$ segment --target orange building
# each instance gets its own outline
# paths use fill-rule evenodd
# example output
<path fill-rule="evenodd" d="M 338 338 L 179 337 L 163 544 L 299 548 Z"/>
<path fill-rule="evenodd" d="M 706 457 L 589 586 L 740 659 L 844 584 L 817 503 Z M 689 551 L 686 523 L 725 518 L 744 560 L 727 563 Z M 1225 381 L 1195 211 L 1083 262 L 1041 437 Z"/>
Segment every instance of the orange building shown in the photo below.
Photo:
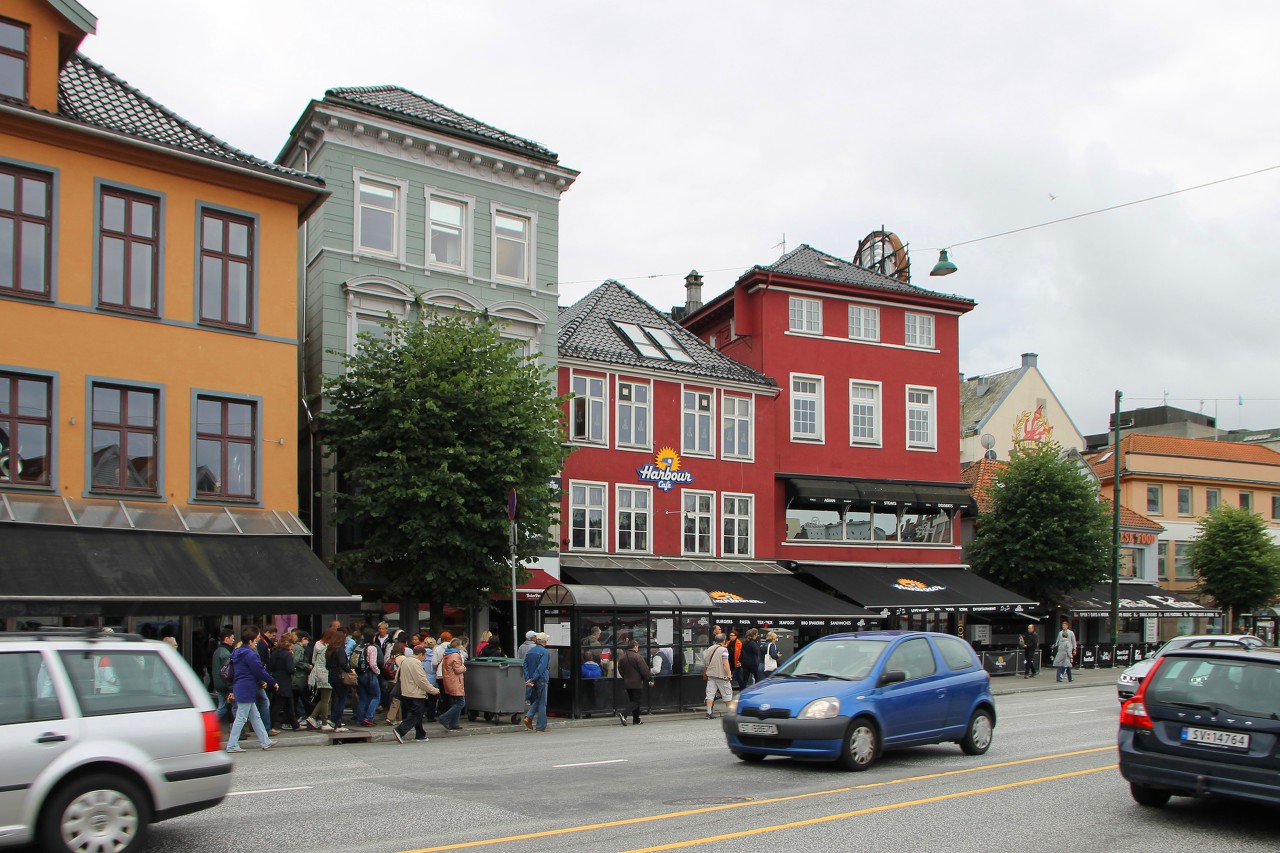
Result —
<path fill-rule="evenodd" d="M 74 0 L 8 0 L 0 12 L 0 478 L 0 613 L 11 627 L 28 620 L 49 624 L 103 621 L 137 629 L 164 623 L 183 633 L 203 627 L 191 618 L 352 610 L 352 599 L 307 548 L 308 531 L 297 515 L 298 448 L 297 227 L 327 196 L 321 178 L 260 161 L 190 124 L 77 51 L 97 21 Z"/>

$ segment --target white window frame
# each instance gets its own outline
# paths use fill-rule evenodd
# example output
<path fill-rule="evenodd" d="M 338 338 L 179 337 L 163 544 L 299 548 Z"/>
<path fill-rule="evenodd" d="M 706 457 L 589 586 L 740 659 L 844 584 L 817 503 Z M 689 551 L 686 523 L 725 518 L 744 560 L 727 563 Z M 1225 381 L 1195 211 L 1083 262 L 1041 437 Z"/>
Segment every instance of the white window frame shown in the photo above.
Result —
<path fill-rule="evenodd" d="M 911 348 L 928 349 L 935 349 L 935 317 L 931 314 L 921 314 L 907 311 L 904 315 L 904 345 Z"/>
<path fill-rule="evenodd" d="M 608 406 L 609 376 L 601 374 L 570 372 L 570 389 L 575 396 L 569 400 L 569 419 L 570 441 L 575 444 L 584 444 L 596 446 L 607 446 L 609 441 Z M 585 408 L 586 437 L 581 437 L 574 434 L 578 408 Z M 592 430 L 593 412 L 592 402 L 598 402 L 600 423 L 598 430 Z M 576 384 L 579 379 L 583 379 L 588 393 L 577 395 Z M 592 383 L 600 383 L 600 395 L 591 394 Z M 591 438 L 592 432 L 597 432 L 600 438 Z"/>
<path fill-rule="evenodd" d="M 492 281 L 524 285 L 535 288 L 536 284 L 538 220 L 537 211 L 524 209 L 495 202 L 490 202 L 490 274 Z M 498 246 L 499 238 L 496 225 L 496 218 L 500 215 L 527 220 L 529 228 L 525 253 L 525 275 L 522 279 L 499 274 L 497 268 Z"/>
<path fill-rule="evenodd" d="M 609 517 L 609 494 L 608 483 L 592 481 L 570 481 L 568 488 L 569 509 L 567 523 L 569 529 L 568 542 L 569 550 L 599 552 L 608 550 Z M 589 542 L 590 526 L 590 513 L 598 511 L 600 519 L 601 541 L 600 548 L 592 547 L 588 543 L 580 546 L 575 545 L 574 511 L 581 507 L 585 512 L 584 544 Z M 585 503 L 574 503 L 574 488 L 582 488 L 587 490 Z M 599 507 L 592 506 L 589 499 L 591 490 L 599 490 L 601 503 Z"/>
<path fill-rule="evenodd" d="M 753 427 L 754 397 L 726 393 L 721 396 L 721 438 L 722 458 L 750 461 L 754 459 L 754 432 Z M 747 445 L 745 453 L 738 453 L 736 440 L 744 429 L 746 431 Z M 735 441 L 731 444 L 726 434 L 731 424 L 733 425 Z"/>
<path fill-rule="evenodd" d="M 870 341 L 875 342 L 880 341 L 880 308 L 854 303 L 848 306 L 848 317 L 849 321 L 848 336 L 850 340 Z M 868 333 L 868 326 L 872 327 Z"/>
<path fill-rule="evenodd" d="M 711 391 L 681 386 L 681 434 L 682 454 L 703 457 L 714 457 L 716 453 L 717 438 L 716 431 L 716 403 L 715 394 Z M 690 447 L 687 443 L 688 430 L 686 428 L 691 418 L 694 422 L 694 438 L 695 442 L 704 437 L 707 443 L 707 448 Z M 699 404 L 705 398 L 708 407 L 705 412 L 700 409 Z M 690 409 L 690 394 L 693 398 L 693 407 Z M 705 436 L 702 434 L 705 427 Z"/>
<path fill-rule="evenodd" d="M 1149 483 L 1146 488 L 1146 508 L 1145 512 L 1154 515 L 1163 515 L 1163 487 L 1161 484 Z M 1154 509 L 1151 500 L 1153 493 L 1153 489 L 1156 499 Z"/>
<path fill-rule="evenodd" d="M 616 438 L 616 447 L 651 450 L 653 439 L 653 397 L 651 382 L 631 379 L 619 379 L 617 383 L 615 408 Z M 643 413 L 646 437 L 643 442 L 635 440 L 634 434 L 638 411 Z M 629 408 L 631 412 L 632 435 L 624 437 L 622 411 Z M 631 401 L 623 400 L 623 386 L 629 386 L 632 390 Z M 642 403 L 636 400 L 635 389 L 644 389 L 646 400 Z"/>
<path fill-rule="evenodd" d="M 407 320 L 412 302 L 411 290 L 398 283 L 380 276 L 372 278 L 366 278 L 346 283 L 343 287 L 347 301 L 347 330 L 346 353 L 355 354 L 358 340 L 359 322 L 361 318 L 382 322 L 386 320 L 386 315 L 391 314 L 401 321 Z"/>
<path fill-rule="evenodd" d="M 849 382 L 849 425 L 851 446 L 870 446 L 879 447 L 883 445 L 882 431 L 883 391 L 882 382 L 852 379 Z M 872 409 L 871 437 L 855 435 L 855 406 L 869 404 Z M 874 396 L 870 399 L 863 397 L 854 397 L 855 390 L 865 389 L 873 392 Z"/>
<path fill-rule="evenodd" d="M 1193 515 L 1194 511 L 1194 492 L 1192 486 L 1178 486 L 1176 490 L 1177 508 L 1177 515 L 1187 517 Z M 1185 492 L 1187 508 L 1184 510 L 1182 506 L 1182 499 Z"/>
<path fill-rule="evenodd" d="M 937 387 L 907 385 L 905 389 L 904 401 L 905 405 L 905 436 L 907 450 L 924 451 L 937 451 Z M 911 416 L 913 411 L 923 411 L 927 413 L 928 419 L 928 436 L 926 442 L 913 441 L 911 434 L 912 430 Z M 911 397 L 913 393 L 924 393 L 929 395 L 928 402 L 924 404 L 912 401 Z"/>
<path fill-rule="evenodd" d="M 789 430 L 792 442 L 825 443 L 824 376 L 792 373 L 789 380 Z M 815 434 L 799 434 L 796 429 L 797 403 L 802 401 L 813 401 L 815 412 Z M 796 387 L 797 382 L 812 382 L 816 384 L 816 392 L 797 392 Z"/>
<path fill-rule="evenodd" d="M 469 276 L 473 274 L 474 212 L 476 199 L 474 196 L 450 192 L 436 187 L 424 186 L 426 229 L 424 251 L 425 265 L 431 268 L 457 272 Z M 461 265 L 454 265 L 432 260 L 431 255 L 432 229 L 433 222 L 431 209 L 432 201 L 436 199 L 462 205 Z"/>
<path fill-rule="evenodd" d="M 651 486 L 617 485 L 615 493 L 615 512 L 614 516 L 615 542 L 615 550 L 619 553 L 632 553 L 649 554 L 653 553 L 653 539 L 654 535 L 653 522 L 653 491 Z M 635 535 L 634 518 L 638 515 L 644 515 L 648 521 L 645 530 L 646 542 L 644 547 L 635 547 Z M 622 521 L 624 514 L 629 514 L 633 522 L 630 531 L 632 539 L 632 548 L 623 548 Z M 646 506 L 640 510 L 636 509 L 634 502 L 628 508 L 623 506 L 623 493 L 633 495 L 644 494 Z"/>
<path fill-rule="evenodd" d="M 721 556 L 749 558 L 753 557 L 754 551 L 754 495 L 749 494 L 724 492 L 720 494 L 721 510 L 721 526 L 720 534 Z M 724 528 L 729 522 L 737 523 L 746 520 L 746 549 L 741 551 L 727 547 L 725 541 L 729 536 Z M 735 511 L 740 507 L 734 506 L 735 512 L 731 513 L 725 504 L 730 501 L 737 502 L 746 501 L 747 511 L 745 516 Z M 732 538 L 735 542 L 738 538 L 736 531 Z"/>
<path fill-rule="evenodd" d="M 822 336 L 823 332 L 822 311 L 822 300 L 799 296 L 791 295 L 788 302 L 788 328 L 791 333 Z"/>
<path fill-rule="evenodd" d="M 680 542 L 682 555 L 716 556 L 716 543 L 719 532 L 716 522 L 717 495 L 715 491 L 681 490 L 681 527 Z M 698 549 L 697 521 L 704 518 L 708 520 L 707 549 L 703 550 Z M 692 551 L 686 547 L 686 535 L 693 535 L 695 539 L 695 547 Z M 703 497 L 708 503 L 708 510 L 703 512 L 698 505 Z"/>
<path fill-rule="evenodd" d="M 406 200 L 409 186 L 406 180 L 370 172 L 360 169 L 353 169 L 353 212 L 352 255 L 359 257 L 383 258 L 405 263 L 406 259 L 407 227 Z M 396 189 L 396 205 L 392 213 L 394 219 L 392 229 L 395 242 L 394 250 L 390 252 L 375 248 L 367 247 L 362 244 L 362 218 L 361 185 L 366 182 Z"/>

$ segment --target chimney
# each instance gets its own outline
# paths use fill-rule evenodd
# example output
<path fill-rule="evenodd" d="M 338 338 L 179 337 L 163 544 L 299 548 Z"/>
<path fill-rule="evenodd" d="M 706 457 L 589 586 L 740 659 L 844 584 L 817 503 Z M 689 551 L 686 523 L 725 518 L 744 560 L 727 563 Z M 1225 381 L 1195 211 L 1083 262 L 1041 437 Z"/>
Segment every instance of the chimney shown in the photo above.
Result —
<path fill-rule="evenodd" d="M 685 315 L 691 315 L 703 306 L 701 291 L 702 277 L 696 269 L 689 272 L 685 279 L 686 296 Z"/>
<path fill-rule="evenodd" d="M 1022 367 L 1036 367 L 1037 365 L 1038 354 L 1034 353 L 1023 353 L 1021 357 L 1022 361 Z"/>

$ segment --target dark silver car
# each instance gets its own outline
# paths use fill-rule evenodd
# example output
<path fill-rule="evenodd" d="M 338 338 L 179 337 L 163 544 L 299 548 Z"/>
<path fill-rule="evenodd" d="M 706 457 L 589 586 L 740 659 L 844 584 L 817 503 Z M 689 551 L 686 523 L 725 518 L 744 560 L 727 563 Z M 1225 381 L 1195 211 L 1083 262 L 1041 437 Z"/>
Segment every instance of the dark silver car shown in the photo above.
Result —
<path fill-rule="evenodd" d="M 1118 678 L 1117 683 L 1118 698 L 1122 702 L 1134 696 L 1138 687 L 1150 671 L 1159 657 L 1176 649 L 1192 647 L 1254 647 L 1266 645 L 1261 638 L 1247 634 L 1215 634 L 1211 635 L 1183 635 L 1172 638 L 1159 647 L 1151 656 L 1125 669 Z"/>
<path fill-rule="evenodd" d="M 140 849 L 150 823 L 211 807 L 221 802 L 229 790 L 232 760 L 221 748 L 219 725 L 208 691 L 187 663 L 169 645 L 135 636 L 87 630 L 0 633 L 0 847 L 38 842 L 47 851 L 109 850 L 126 853 Z"/>

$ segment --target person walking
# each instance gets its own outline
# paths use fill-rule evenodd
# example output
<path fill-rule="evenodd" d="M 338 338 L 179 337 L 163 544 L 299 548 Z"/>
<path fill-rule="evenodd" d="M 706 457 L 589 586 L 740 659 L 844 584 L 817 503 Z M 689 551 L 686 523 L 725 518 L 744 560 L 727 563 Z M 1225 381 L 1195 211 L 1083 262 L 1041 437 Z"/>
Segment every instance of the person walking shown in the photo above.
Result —
<path fill-rule="evenodd" d="M 219 643 L 212 656 L 210 677 L 212 689 L 217 701 L 216 715 L 220 721 L 230 720 L 234 715 L 234 705 L 230 698 L 233 686 L 231 679 L 224 679 L 221 674 L 222 669 L 231 661 L 235 639 L 235 631 L 230 626 L 222 628 Z"/>
<path fill-rule="evenodd" d="M 442 664 L 442 695 L 449 703 L 445 710 L 437 716 L 437 720 L 447 731 L 461 731 L 460 718 L 465 708 L 465 673 L 467 669 L 464 660 L 463 651 L 467 644 L 467 639 L 464 635 L 452 639 L 449 646 L 444 652 Z"/>
<path fill-rule="evenodd" d="M 745 637 L 742 642 L 742 647 L 740 656 L 742 672 L 740 684 L 740 689 L 750 686 L 761 679 L 761 673 L 760 669 L 762 653 L 758 637 L 758 630 L 754 627 L 747 630 Z"/>
<path fill-rule="evenodd" d="M 355 710 L 355 720 L 357 725 L 364 727 L 371 727 L 375 725 L 374 718 L 381 699 L 380 670 L 378 655 L 378 648 L 375 641 L 375 632 L 373 628 L 365 628 L 359 641 L 352 653 L 352 668 L 357 672 L 357 704 Z"/>
<path fill-rule="evenodd" d="M 343 723 L 349 690 L 352 685 L 347 674 L 352 674 L 350 664 L 350 653 L 346 651 L 346 643 L 348 638 L 344 636 L 344 631 L 339 629 L 333 645 L 326 649 L 325 660 L 329 682 L 333 689 L 331 717 L 321 726 L 321 731 L 342 733 L 350 731 Z"/>
<path fill-rule="evenodd" d="M 1024 652 L 1024 678 L 1029 678 L 1038 675 L 1039 667 L 1038 637 L 1034 625 L 1028 624 L 1026 633 L 1019 637 L 1019 646 Z"/>
<path fill-rule="evenodd" d="M 232 653 L 233 685 L 232 691 L 236 704 L 236 715 L 231 727 L 225 751 L 229 753 L 244 752 L 238 743 L 246 721 L 251 725 L 261 749 L 267 750 L 275 746 L 275 742 L 269 739 L 265 725 L 259 714 L 256 698 L 259 691 L 277 687 L 276 682 L 263 666 L 255 645 L 258 635 L 258 628 L 250 626 L 244 629 L 241 638 L 243 644 Z"/>
<path fill-rule="evenodd" d="M 288 632 L 281 636 L 271 651 L 267 668 L 279 687 L 272 696 L 271 735 L 279 734 L 282 728 L 291 731 L 297 731 L 300 727 L 297 719 L 293 693 L 292 678 L 296 668 L 296 664 L 293 652 L 294 635 Z"/>
<path fill-rule="evenodd" d="M 526 728 L 538 732 L 548 731 L 546 708 L 550 655 L 545 646 L 550 636 L 544 633 L 536 633 L 534 637 L 534 644 L 526 653 L 522 662 L 522 668 L 530 704 L 523 718 L 523 722 Z"/>
<path fill-rule="evenodd" d="M 762 669 L 766 677 L 777 668 L 780 662 L 780 657 L 777 645 L 777 641 L 778 637 L 776 632 L 769 631 L 766 635 L 762 653 Z"/>
<path fill-rule="evenodd" d="M 649 664 L 639 652 L 639 642 L 633 638 L 627 644 L 618 663 L 618 670 L 628 697 L 628 707 L 626 712 L 619 711 L 617 715 L 623 726 L 627 725 L 627 714 L 631 715 L 631 722 L 635 725 L 643 724 L 640 715 L 642 690 L 647 681 L 649 688 L 654 686 L 653 673 Z"/>
<path fill-rule="evenodd" d="M 434 692 L 428 692 L 424 702 L 424 721 L 429 722 L 436 722 L 441 697 L 442 699 L 440 681 L 436 674 L 436 664 L 435 657 L 437 650 L 436 640 L 428 634 L 420 644 L 425 650 L 422 665 L 429 683 L 432 687 L 437 688 Z"/>
<path fill-rule="evenodd" d="M 726 703 L 732 700 L 733 694 L 731 680 L 733 672 L 730 661 L 730 652 L 726 644 L 727 640 L 724 634 L 717 634 L 712 644 L 701 654 L 706 684 L 706 719 L 712 719 L 715 698 L 718 694 Z"/>
<path fill-rule="evenodd" d="M 532 631 L 528 631 L 525 636 L 525 640 L 518 648 L 515 655 L 517 659 L 523 660 L 530 649 L 536 644 L 535 639 L 537 632 Z"/>
<path fill-rule="evenodd" d="M 405 737 L 411 729 L 415 732 L 415 742 L 427 742 L 429 739 L 423 727 L 424 700 L 430 694 L 440 692 L 429 683 L 423 664 L 427 647 L 421 645 L 414 649 L 412 655 L 404 654 L 402 644 L 396 644 L 402 652 L 396 660 L 397 669 L 397 684 L 400 694 L 400 701 L 405 710 L 404 719 L 393 728 L 393 734 L 400 743 L 405 743 Z"/>
<path fill-rule="evenodd" d="M 398 690 L 398 676 L 400 660 L 407 656 L 410 663 L 416 660 L 411 652 L 404 643 L 397 640 L 392 645 L 385 658 L 383 665 L 383 674 L 391 672 L 391 682 L 390 697 L 385 720 L 388 726 L 397 726 L 405 717 L 405 710 L 407 706 Z"/>
<path fill-rule="evenodd" d="M 742 686 L 743 671 L 741 657 L 743 644 L 736 629 L 731 629 L 728 634 L 727 647 L 729 651 L 731 676 L 732 684 L 740 690 Z"/>
<path fill-rule="evenodd" d="M 1063 682 L 1064 676 L 1068 683 L 1073 681 L 1072 669 L 1074 656 L 1076 649 L 1075 636 L 1064 621 L 1064 627 L 1059 633 L 1052 648 L 1053 656 L 1053 664 L 1057 669 L 1057 682 Z"/>
<path fill-rule="evenodd" d="M 332 694 L 332 686 L 329 681 L 327 663 L 328 649 L 336 645 L 338 641 L 338 631 L 331 627 L 313 644 L 311 656 L 312 667 L 308 679 L 308 684 L 314 692 L 316 697 L 305 723 L 309 727 L 316 730 L 322 730 L 322 723 L 327 724 Z"/>
<path fill-rule="evenodd" d="M 312 666 L 311 662 L 310 635 L 304 631 L 295 631 L 294 635 L 295 639 L 293 650 L 295 665 L 292 681 L 295 709 L 295 713 L 298 719 L 305 719 L 309 705 L 308 684 Z"/>

